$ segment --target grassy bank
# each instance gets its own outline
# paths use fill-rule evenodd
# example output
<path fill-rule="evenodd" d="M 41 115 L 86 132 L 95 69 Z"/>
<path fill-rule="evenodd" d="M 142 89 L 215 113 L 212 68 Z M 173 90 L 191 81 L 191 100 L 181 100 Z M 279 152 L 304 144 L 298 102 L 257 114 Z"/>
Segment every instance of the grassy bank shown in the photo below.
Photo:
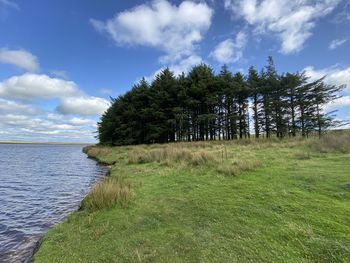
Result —
<path fill-rule="evenodd" d="M 181 143 L 166 145 L 115 147 L 87 147 L 86 151 L 88 155 L 112 166 L 110 178 L 96 186 L 83 203 L 81 211 L 74 213 L 63 223 L 48 232 L 35 258 L 35 262 L 350 262 L 350 136 L 345 135 L 317 140 L 258 141 Z"/>

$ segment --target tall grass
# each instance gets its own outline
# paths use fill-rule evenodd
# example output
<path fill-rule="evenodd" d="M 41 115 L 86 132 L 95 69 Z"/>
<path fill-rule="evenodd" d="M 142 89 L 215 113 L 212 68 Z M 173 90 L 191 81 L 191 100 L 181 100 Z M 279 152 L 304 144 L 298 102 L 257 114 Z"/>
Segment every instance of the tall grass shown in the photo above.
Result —
<path fill-rule="evenodd" d="M 241 151 L 253 153 L 266 148 L 286 149 L 297 148 L 301 150 L 292 153 L 292 158 L 300 160 L 306 160 L 310 159 L 317 153 L 330 153 L 335 152 L 346 153 L 350 152 L 350 132 L 332 132 L 319 139 L 318 137 L 306 138 L 299 137 L 295 138 L 285 138 L 282 140 L 274 137 L 269 139 L 263 138 L 257 139 L 253 138 L 240 140 L 226 141 L 183 142 L 167 144 L 141 145 L 136 146 L 106 147 L 101 146 L 95 147 L 87 147 L 83 150 L 91 157 L 99 156 L 99 160 L 109 164 L 113 164 L 117 161 L 132 164 L 158 163 L 172 167 L 176 165 L 197 167 L 201 166 L 213 169 L 224 175 L 237 175 L 243 172 L 254 170 L 261 166 L 261 162 L 257 161 L 254 155 L 248 156 L 241 156 Z"/>
<path fill-rule="evenodd" d="M 115 152 L 115 148 L 117 148 L 117 147 L 97 146 L 88 146 L 83 148 L 83 152 L 87 154 L 90 158 L 97 159 L 98 159 L 99 163 L 110 165 L 114 164 L 117 162 L 118 158 L 117 159 L 118 152 Z"/>
<path fill-rule="evenodd" d="M 83 152 L 89 155 L 89 157 L 94 157 L 98 156 L 102 154 L 107 154 L 111 152 L 111 147 L 103 146 L 98 146 L 98 147 L 91 145 L 92 146 L 87 146 L 83 148 Z"/>
<path fill-rule="evenodd" d="M 118 204 L 126 207 L 131 200 L 133 195 L 130 183 L 123 178 L 119 176 L 114 176 L 112 177 L 108 177 L 102 181 L 96 184 L 85 199 L 83 200 L 81 208 L 90 211 L 94 211 L 104 209 L 109 209 L 113 207 Z"/>
<path fill-rule="evenodd" d="M 178 164 L 191 165 L 195 166 L 202 165 L 209 165 L 215 163 L 216 159 L 213 153 L 206 151 L 202 150 L 197 152 L 193 152 L 188 149 L 179 147 L 175 145 L 169 145 L 169 146 L 156 149 L 151 149 L 147 150 L 139 148 L 132 151 L 128 154 L 128 163 L 133 164 L 148 163 L 155 162 L 160 163 L 171 166 L 171 165 Z"/>
<path fill-rule="evenodd" d="M 350 133 L 348 132 L 344 132 L 340 133 L 334 133 L 328 134 L 324 136 L 317 140 L 312 141 L 309 143 L 309 147 L 313 150 L 322 153 L 331 153 L 335 152 L 346 153 L 350 153 Z"/>
<path fill-rule="evenodd" d="M 216 171 L 226 176 L 237 176 L 244 172 L 254 171 L 263 165 L 258 160 L 252 159 L 237 159 L 230 162 L 221 163 L 216 167 Z"/>

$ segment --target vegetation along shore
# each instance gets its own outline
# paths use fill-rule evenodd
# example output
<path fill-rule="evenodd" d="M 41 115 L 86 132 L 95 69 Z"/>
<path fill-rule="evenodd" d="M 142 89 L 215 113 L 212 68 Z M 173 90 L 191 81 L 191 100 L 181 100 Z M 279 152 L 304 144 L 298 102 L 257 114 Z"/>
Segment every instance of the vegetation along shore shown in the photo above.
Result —
<path fill-rule="evenodd" d="M 35 262 L 273 262 L 350 262 L 350 226 L 348 218 L 350 211 L 350 133 L 346 131 L 318 138 L 264 139 L 247 139 L 232 141 L 214 141 L 113 147 L 107 146 L 89 146 L 84 150 L 88 155 L 112 166 L 110 176 L 98 184 L 83 201 L 81 210 L 73 214 L 63 223 L 48 232 L 35 258 Z"/>

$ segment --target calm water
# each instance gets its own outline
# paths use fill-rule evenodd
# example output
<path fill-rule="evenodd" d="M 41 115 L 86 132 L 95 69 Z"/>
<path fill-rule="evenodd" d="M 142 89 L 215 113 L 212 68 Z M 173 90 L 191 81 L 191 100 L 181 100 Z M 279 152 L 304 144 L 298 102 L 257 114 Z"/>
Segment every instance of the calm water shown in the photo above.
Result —
<path fill-rule="evenodd" d="M 97 165 L 95 161 L 89 159 L 82 152 L 82 146 L 72 145 L 14 145 L 0 144 L 0 262 L 27 262 L 30 258 L 36 243 L 49 228 L 60 222 L 70 213 L 79 208 L 79 204 L 86 194 L 90 187 L 106 173 L 106 167 Z"/>

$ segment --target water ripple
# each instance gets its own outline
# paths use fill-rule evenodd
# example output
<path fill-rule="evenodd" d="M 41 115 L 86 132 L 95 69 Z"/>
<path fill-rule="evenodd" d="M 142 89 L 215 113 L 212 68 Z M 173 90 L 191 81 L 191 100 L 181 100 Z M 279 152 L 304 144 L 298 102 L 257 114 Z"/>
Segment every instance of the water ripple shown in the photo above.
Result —
<path fill-rule="evenodd" d="M 95 161 L 87 158 L 81 151 L 82 146 L 72 145 L 12 145 L 0 144 L 0 262 L 28 262 L 36 244 L 47 229 L 60 222 L 70 213 L 78 208 L 81 201 L 87 193 L 90 187 L 106 173 L 106 167 L 96 165 Z"/>

